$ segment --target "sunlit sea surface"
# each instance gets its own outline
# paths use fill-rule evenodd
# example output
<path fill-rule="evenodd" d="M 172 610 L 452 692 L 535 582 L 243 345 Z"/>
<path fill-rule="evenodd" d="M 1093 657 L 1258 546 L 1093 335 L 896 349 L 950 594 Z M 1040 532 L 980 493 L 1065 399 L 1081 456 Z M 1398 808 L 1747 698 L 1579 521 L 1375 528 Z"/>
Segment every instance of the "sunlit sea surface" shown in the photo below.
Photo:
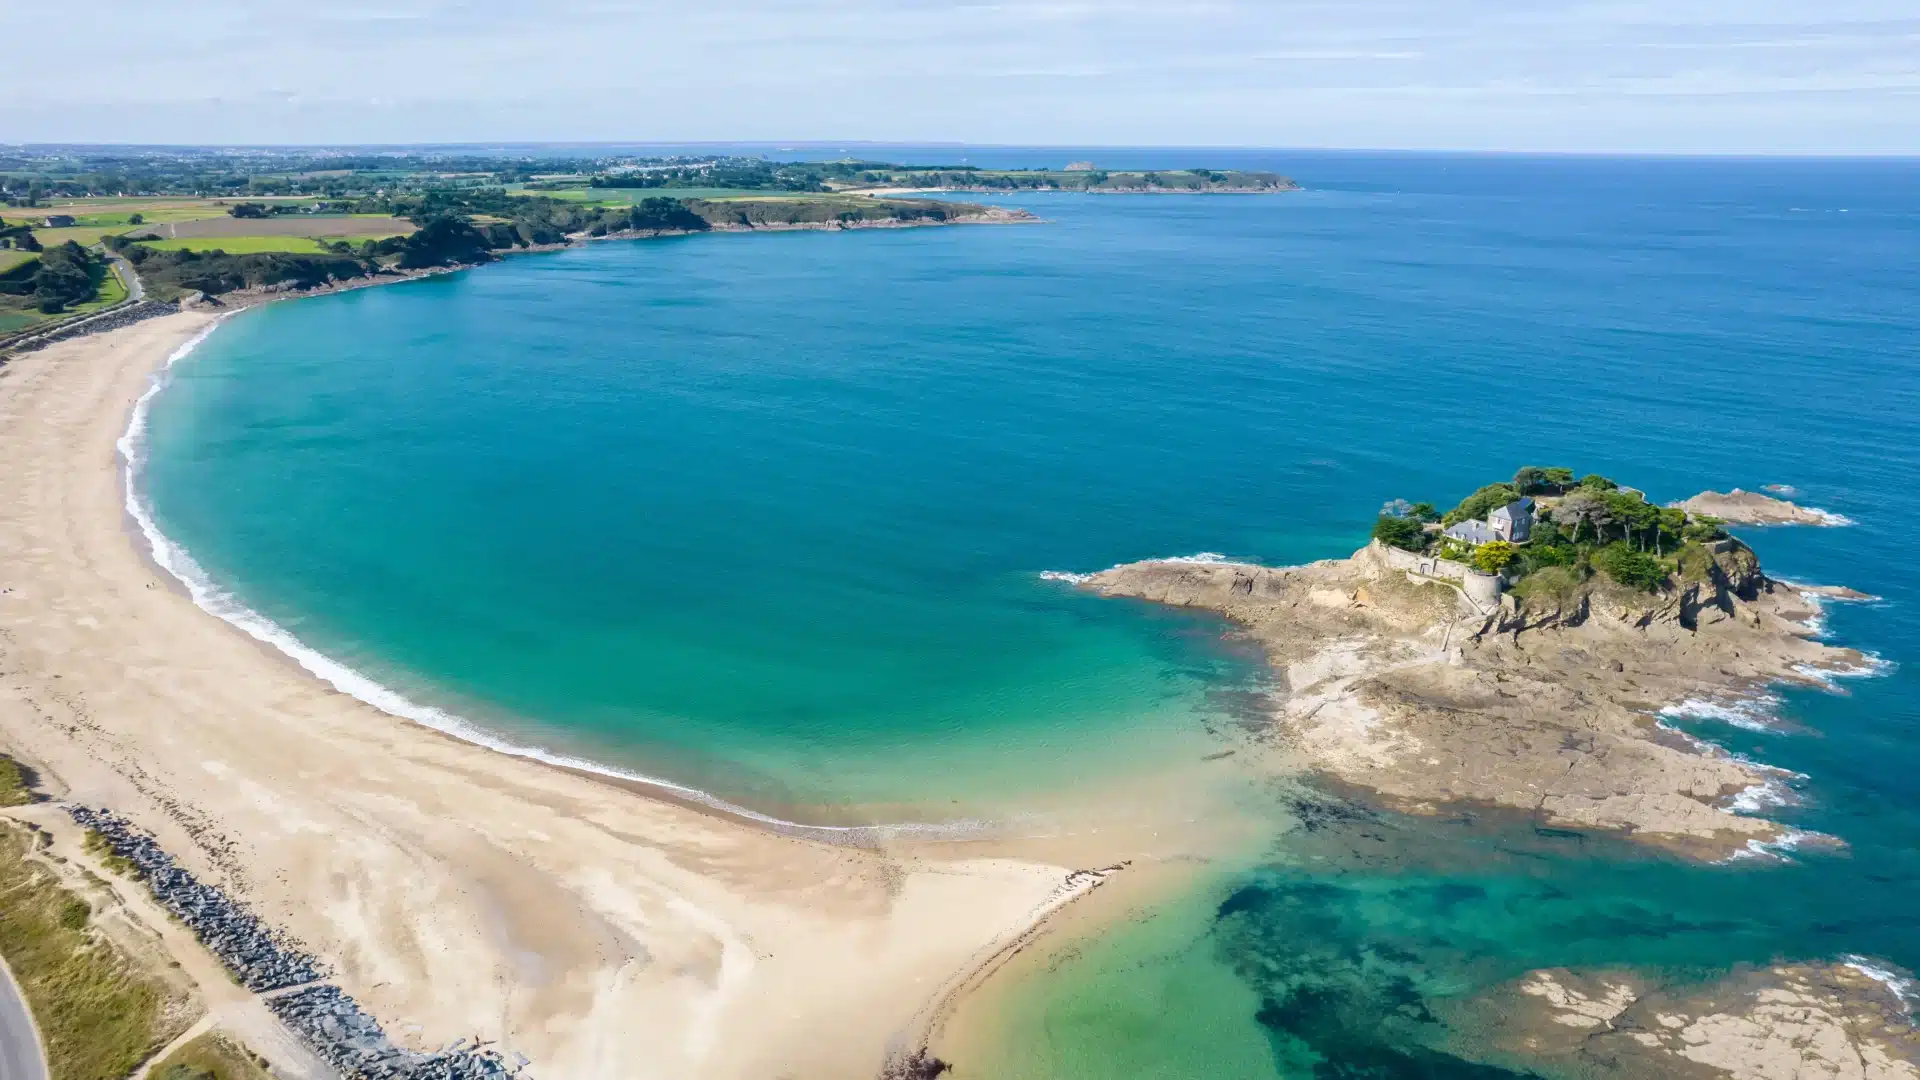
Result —
<path fill-rule="evenodd" d="M 1912 496 L 1920 482 L 1920 163 L 860 147 L 865 156 L 921 161 L 1277 168 L 1307 185 L 1289 196 L 1016 196 L 1046 224 L 610 242 L 392 287 L 274 305 L 234 318 L 178 366 L 154 406 L 144 488 L 159 524 L 230 597 L 359 677 L 504 742 L 668 781 L 775 818 L 833 824 L 1043 821 L 1076 799 L 1216 753 L 1258 713 L 1264 670 L 1210 620 L 1082 595 L 1040 573 L 1205 551 L 1280 564 L 1349 553 L 1388 498 L 1449 501 L 1526 463 L 1600 471 L 1672 499 L 1710 487 L 1787 485 L 1856 526 L 1748 534 L 1776 577 L 1851 585 L 1886 599 L 1831 611 L 1833 639 L 1880 653 L 1893 666 L 1841 695 L 1793 691 L 1771 707 L 1781 732 L 1692 718 L 1686 730 L 1797 774 L 1783 820 L 1846 839 L 1850 850 L 1708 868 L 1503 827 L 1379 816 L 1307 830 L 1276 786 L 1270 835 L 1009 985 L 965 1075 L 1013 1077 L 1507 1077 L 1453 1006 L 1532 967 L 1618 965 L 1700 980 L 1737 963 L 1860 955 L 1920 968 L 1920 692 L 1912 662 L 1920 633 Z"/>

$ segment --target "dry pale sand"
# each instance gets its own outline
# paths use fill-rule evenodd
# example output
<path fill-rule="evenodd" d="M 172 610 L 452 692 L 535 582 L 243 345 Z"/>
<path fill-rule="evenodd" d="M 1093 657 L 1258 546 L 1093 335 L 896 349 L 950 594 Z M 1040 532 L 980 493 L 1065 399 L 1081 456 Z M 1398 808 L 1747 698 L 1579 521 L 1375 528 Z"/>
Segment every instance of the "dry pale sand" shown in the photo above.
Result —
<path fill-rule="evenodd" d="M 424 1048 L 474 1034 L 529 1057 L 539 1078 L 872 1077 L 889 1048 L 912 1042 L 934 1002 L 1059 901 L 1067 870 L 1037 861 L 856 850 L 785 837 L 441 736 L 342 695 L 191 603 L 140 547 L 125 513 L 115 443 L 157 364 L 209 318 L 188 312 L 14 358 L 0 375 L 0 743 L 40 768 L 53 793 L 115 810 L 154 830 L 189 867 L 234 891 L 337 967 L 339 983 L 369 1006 L 398 1040 Z"/>

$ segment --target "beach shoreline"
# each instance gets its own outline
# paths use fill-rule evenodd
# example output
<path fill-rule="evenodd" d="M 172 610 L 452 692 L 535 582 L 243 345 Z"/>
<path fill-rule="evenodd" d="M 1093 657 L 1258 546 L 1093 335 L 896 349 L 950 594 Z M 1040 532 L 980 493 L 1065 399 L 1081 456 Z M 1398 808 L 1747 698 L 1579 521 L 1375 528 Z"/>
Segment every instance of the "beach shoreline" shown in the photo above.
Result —
<path fill-rule="evenodd" d="M 549 764 L 503 754 L 394 717 L 325 684 L 201 609 L 127 527 L 139 523 L 130 465 L 106 447 L 138 430 L 137 404 L 152 397 L 155 368 L 218 322 L 216 315 L 188 311 L 16 356 L 0 376 L 0 446 L 10 462 L 0 534 L 22 556 L 0 584 L 0 737 L 42 774 L 53 796 L 111 808 L 153 832 L 180 861 L 315 949 L 400 1041 L 424 1047 L 475 1035 L 529 1058 L 542 1077 L 597 1076 L 613 1061 L 655 1063 L 662 1074 L 838 1076 L 876 1074 L 934 998 L 1060 907 L 1070 868 L 891 834 L 860 836 L 861 844 L 822 844 L 703 806 L 690 807 Z M 843 1033 L 830 1047 L 811 1037 L 824 1023 Z"/>

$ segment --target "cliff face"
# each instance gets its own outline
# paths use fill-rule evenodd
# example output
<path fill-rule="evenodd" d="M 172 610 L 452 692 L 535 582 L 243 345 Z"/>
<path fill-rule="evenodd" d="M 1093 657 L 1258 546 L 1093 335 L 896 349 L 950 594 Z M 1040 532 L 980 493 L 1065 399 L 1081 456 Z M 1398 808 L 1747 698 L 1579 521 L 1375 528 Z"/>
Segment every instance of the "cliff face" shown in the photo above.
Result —
<path fill-rule="evenodd" d="M 1265 647 L 1285 695 L 1273 723 L 1309 764 L 1404 809 L 1422 813 L 1472 803 L 1521 810 L 1554 827 L 1617 830 L 1686 855 L 1715 859 L 1786 834 L 1777 824 L 1732 811 L 1736 795 L 1779 781 L 1779 774 L 1691 742 L 1656 723 L 1659 709 L 1690 698 L 1751 693 L 1773 682 L 1815 683 L 1814 671 L 1855 669 L 1868 661 L 1859 653 L 1814 642 L 1808 628 L 1815 606 L 1765 577 L 1750 549 L 1729 543 L 1693 581 L 1659 595 L 1589 587 L 1569 597 L 1483 616 L 1444 584 L 1418 584 L 1371 546 L 1348 558 L 1283 569 L 1242 564 L 1153 561 L 1112 568 L 1086 580 L 1097 593 L 1217 612 Z"/>

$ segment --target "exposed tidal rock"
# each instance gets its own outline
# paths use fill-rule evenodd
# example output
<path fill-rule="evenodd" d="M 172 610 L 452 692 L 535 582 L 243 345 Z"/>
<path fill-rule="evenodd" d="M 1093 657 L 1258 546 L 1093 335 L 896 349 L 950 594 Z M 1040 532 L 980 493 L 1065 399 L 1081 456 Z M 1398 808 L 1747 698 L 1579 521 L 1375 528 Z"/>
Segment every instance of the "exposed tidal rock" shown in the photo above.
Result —
<path fill-rule="evenodd" d="M 1694 514 L 1712 516 L 1731 523 L 1757 525 L 1786 525 L 1838 526 L 1852 524 L 1847 518 L 1824 510 L 1802 507 L 1790 501 L 1755 492 L 1735 488 L 1727 493 L 1708 491 L 1671 505 Z"/>
<path fill-rule="evenodd" d="M 1573 1064 L 1580 1075 L 1753 1080 L 1920 1080 L 1920 1036 L 1900 995 L 1860 965 L 1842 963 L 1744 969 L 1706 986 L 1659 987 L 1632 973 L 1537 970 L 1475 1004 L 1490 1020 L 1493 1045 L 1520 1062 Z"/>
<path fill-rule="evenodd" d="M 1688 857 L 1715 859 L 1761 850 L 1792 835 L 1779 824 L 1740 812 L 1744 793 L 1777 788 L 1784 774 L 1718 751 L 1662 726 L 1661 708 L 1708 692 L 1739 697 L 1774 683 L 1823 684 L 1823 673 L 1862 670 L 1869 658 L 1812 640 L 1817 604 L 1767 578 L 1745 545 L 1725 543 L 1686 582 L 1653 594 L 1592 586 L 1568 597 L 1521 602 L 1484 615 L 1451 586 L 1410 575 L 1373 544 L 1350 557 L 1283 569 L 1225 562 L 1151 561 L 1117 567 L 1083 578 L 1082 585 L 1103 594 L 1216 612 L 1233 621 L 1265 649 L 1284 691 L 1274 719 L 1275 740 L 1341 781 L 1373 792 L 1394 808 L 1430 814 L 1467 804 L 1529 811 L 1542 826 L 1616 831 Z"/>

